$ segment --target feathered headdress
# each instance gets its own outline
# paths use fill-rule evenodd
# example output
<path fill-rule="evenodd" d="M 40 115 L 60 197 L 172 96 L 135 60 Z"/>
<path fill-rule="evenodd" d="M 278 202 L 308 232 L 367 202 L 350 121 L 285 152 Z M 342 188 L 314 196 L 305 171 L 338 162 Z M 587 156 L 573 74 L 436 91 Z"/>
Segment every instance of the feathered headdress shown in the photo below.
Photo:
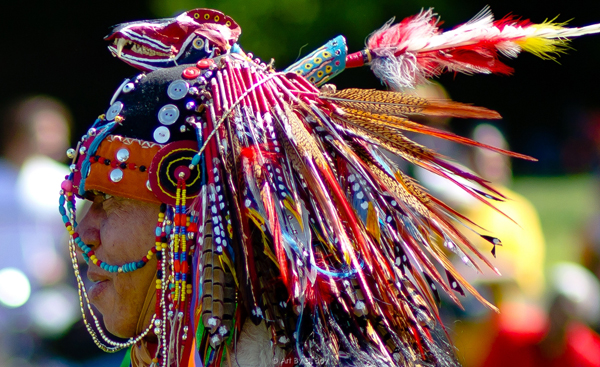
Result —
<path fill-rule="evenodd" d="M 504 198 L 489 183 L 412 140 L 404 133 L 413 132 L 485 148 L 525 160 L 532 158 L 483 144 L 412 121 L 413 116 L 443 116 L 494 119 L 500 116 L 495 111 L 450 101 L 433 101 L 392 91 L 348 89 L 338 91 L 331 85 L 315 88 L 345 68 L 367 62 L 384 82 L 396 89 L 411 86 L 444 71 L 510 73 L 510 69 L 498 60 L 498 53 L 513 57 L 522 49 L 547 58 L 564 48 L 565 38 L 597 31 L 598 26 L 570 30 L 552 23 L 538 25 L 506 18 L 495 23 L 487 9 L 470 22 L 442 34 L 431 10 L 375 32 L 367 41 L 368 49 L 347 57 L 343 36 L 335 39 L 283 72 L 249 57 L 236 45 L 218 43 L 201 33 L 159 40 L 164 45 L 187 42 L 172 53 L 172 61 L 185 54 L 186 63 L 199 54 L 194 63 L 161 69 L 154 64 L 156 40 L 131 37 L 149 27 L 162 36 L 161 24 L 178 30 L 177 19 L 128 23 L 107 38 L 117 44 L 132 43 L 126 58 L 154 71 L 125 81 L 117 91 L 106 114 L 101 116 L 72 153 L 74 171 L 63 186 L 61 214 L 72 236 L 71 249 L 81 248 L 88 260 L 108 271 L 136 271 L 157 254 L 157 304 L 153 322 L 145 333 L 124 343 L 96 341 L 108 351 L 138 343 L 146 333 L 154 332 L 159 342 L 154 365 L 187 365 L 189 352 L 196 349 L 204 366 L 219 366 L 235 353 L 235 344 L 245 319 L 268 327 L 274 350 L 278 348 L 302 366 L 386 366 L 453 365 L 457 363 L 437 312 L 440 289 L 460 304 L 457 294 L 471 293 L 484 304 L 495 310 L 458 272 L 449 258 L 453 256 L 479 272 L 482 265 L 497 270 L 455 226 L 458 221 L 476 229 L 476 224 L 436 198 L 398 168 L 387 152 L 443 177 L 487 205 Z M 105 264 L 75 233 L 74 197 L 92 190 L 163 204 L 156 229 L 156 245 L 143 260 L 129 264 Z M 196 9 L 185 13 L 185 22 L 212 23 L 223 34 L 238 34 L 222 27 L 238 27 L 231 19 L 214 10 Z M 481 235 L 495 247 L 499 239 Z"/>

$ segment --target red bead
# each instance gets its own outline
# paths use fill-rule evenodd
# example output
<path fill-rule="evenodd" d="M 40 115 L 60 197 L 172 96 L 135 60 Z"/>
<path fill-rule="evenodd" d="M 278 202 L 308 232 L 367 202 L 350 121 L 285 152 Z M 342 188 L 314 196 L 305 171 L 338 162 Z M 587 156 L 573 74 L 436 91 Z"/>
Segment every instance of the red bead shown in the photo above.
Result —
<path fill-rule="evenodd" d="M 129 163 L 128 166 L 129 169 L 134 170 L 136 169 L 136 165 L 133 163 Z"/>
<path fill-rule="evenodd" d="M 181 214 L 175 214 L 174 218 L 174 222 L 175 226 L 181 226 Z"/>
<path fill-rule="evenodd" d="M 65 227 L 67 227 L 71 226 L 71 223 L 70 222 L 66 222 L 65 225 Z"/>
<path fill-rule="evenodd" d="M 98 259 L 97 262 L 96 266 L 97 265 L 99 268 L 103 262 L 104 261 L 102 261 Z"/>
<path fill-rule="evenodd" d="M 120 163 L 116 160 L 113 160 L 110 165 L 114 168 L 117 168 L 119 164 Z"/>
<path fill-rule="evenodd" d="M 174 174 L 175 179 L 183 178 L 181 179 L 186 180 L 190 177 L 191 172 L 188 166 L 180 166 L 175 169 Z"/>
<path fill-rule="evenodd" d="M 175 260 L 174 263 L 174 269 L 177 274 L 180 270 L 180 262 L 179 260 Z"/>
<path fill-rule="evenodd" d="M 187 274 L 188 270 L 188 264 L 187 262 L 183 262 L 181 265 L 181 273 L 186 274 Z"/>
<path fill-rule="evenodd" d="M 148 260 L 146 256 L 145 255 L 142 259 L 143 262 L 146 263 L 148 262 Z"/>
<path fill-rule="evenodd" d="M 79 237 L 79 235 L 76 231 L 72 236 L 74 239 Z"/>
<path fill-rule="evenodd" d="M 193 79 L 199 76 L 200 72 L 200 71 L 198 68 L 194 67 L 189 67 L 183 70 L 182 76 L 187 79 Z"/>
<path fill-rule="evenodd" d="M 95 253 L 93 250 L 91 250 L 87 253 L 88 257 L 89 257 L 93 256 Z"/>
<path fill-rule="evenodd" d="M 151 251 L 153 252 L 151 253 L 156 253 L 157 251 L 156 247 L 152 247 Z"/>
<path fill-rule="evenodd" d="M 192 223 L 191 222 L 187 228 L 187 232 L 190 233 L 196 233 L 198 229 L 197 224 L 198 223 L 193 222 Z"/>
<path fill-rule="evenodd" d="M 97 161 L 95 156 L 90 157 L 90 163 L 96 163 Z"/>
<path fill-rule="evenodd" d="M 213 63 L 214 65 L 214 60 L 212 59 L 202 59 L 197 62 L 197 67 L 201 69 L 205 69 L 209 68 Z"/>
<path fill-rule="evenodd" d="M 155 242 L 161 242 L 162 240 L 161 236 L 156 236 L 155 238 Z"/>

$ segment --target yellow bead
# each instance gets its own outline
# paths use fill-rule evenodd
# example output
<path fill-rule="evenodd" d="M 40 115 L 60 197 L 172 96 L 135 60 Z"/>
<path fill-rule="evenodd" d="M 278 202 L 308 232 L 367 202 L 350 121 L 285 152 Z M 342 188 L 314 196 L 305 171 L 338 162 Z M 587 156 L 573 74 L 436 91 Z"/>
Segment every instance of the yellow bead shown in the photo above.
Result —
<path fill-rule="evenodd" d="M 70 230 L 69 233 L 71 236 L 75 233 L 73 230 Z"/>
<path fill-rule="evenodd" d="M 92 259 L 92 262 L 96 265 L 98 265 L 98 259 Z"/>
<path fill-rule="evenodd" d="M 73 230 L 72 226 L 68 226 L 66 227 L 67 231 L 71 232 Z"/>

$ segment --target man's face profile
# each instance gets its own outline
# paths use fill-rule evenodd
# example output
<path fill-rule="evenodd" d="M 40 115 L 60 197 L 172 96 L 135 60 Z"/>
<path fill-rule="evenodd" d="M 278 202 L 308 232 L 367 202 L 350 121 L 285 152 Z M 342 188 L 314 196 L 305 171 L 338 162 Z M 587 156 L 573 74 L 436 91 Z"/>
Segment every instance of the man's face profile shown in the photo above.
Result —
<path fill-rule="evenodd" d="M 97 257 L 108 264 L 121 265 L 140 260 L 155 243 L 154 230 L 159 210 L 158 205 L 101 194 L 92 194 L 89 198 L 92 202 L 90 209 L 79 223 L 77 229 L 81 238 L 95 253 Z M 90 261 L 87 276 L 93 283 L 88 292 L 90 300 L 103 316 L 105 326 L 109 332 L 119 337 L 125 338 L 134 336 L 148 294 L 156 271 L 156 259 L 152 258 L 143 268 L 127 273 L 111 273 L 101 268 Z M 150 319 L 151 315 L 145 315 L 141 327 L 145 327 Z M 155 301 L 153 297 L 149 304 L 153 312 Z"/>

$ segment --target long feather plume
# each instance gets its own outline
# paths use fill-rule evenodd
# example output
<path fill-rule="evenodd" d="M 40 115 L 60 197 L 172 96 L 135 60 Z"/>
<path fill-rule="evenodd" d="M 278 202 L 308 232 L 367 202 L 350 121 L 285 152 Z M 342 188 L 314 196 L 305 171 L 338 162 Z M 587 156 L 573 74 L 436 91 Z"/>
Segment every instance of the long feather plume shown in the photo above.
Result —
<path fill-rule="evenodd" d="M 393 89 L 411 88 L 445 72 L 458 72 L 466 74 L 511 74 L 513 69 L 498 59 L 500 55 L 510 58 L 516 58 L 521 51 L 529 52 L 543 59 L 555 60 L 556 56 L 567 51 L 569 39 L 581 36 L 600 32 L 600 23 L 579 28 L 567 28 L 565 23 L 561 23 L 551 20 L 538 24 L 512 16 L 508 16 L 496 21 L 489 7 L 486 7 L 467 23 L 458 26 L 451 30 L 443 31 L 438 27 L 439 19 L 432 9 L 424 10 L 415 16 L 407 18 L 396 24 L 392 20 L 371 35 L 367 42 L 367 46 L 372 55 L 371 67 L 376 76 Z"/>

